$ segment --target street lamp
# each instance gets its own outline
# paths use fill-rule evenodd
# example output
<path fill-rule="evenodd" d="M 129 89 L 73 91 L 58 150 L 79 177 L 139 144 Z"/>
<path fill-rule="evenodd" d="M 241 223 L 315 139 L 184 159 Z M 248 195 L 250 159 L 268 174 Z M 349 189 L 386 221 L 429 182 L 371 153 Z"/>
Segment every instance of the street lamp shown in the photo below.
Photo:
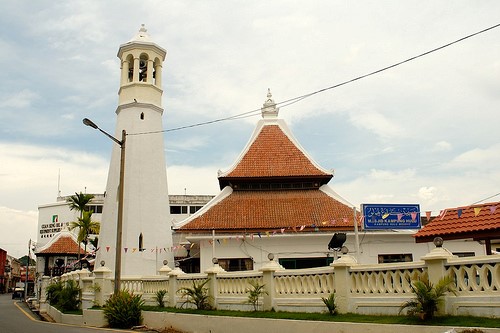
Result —
<path fill-rule="evenodd" d="M 101 132 L 120 146 L 120 173 L 119 184 L 118 207 L 117 227 L 116 238 L 115 265 L 115 273 L 114 294 L 116 295 L 120 292 L 121 274 L 121 259 L 122 237 L 123 215 L 124 182 L 125 151 L 126 135 L 126 131 L 122 129 L 122 137 L 121 141 L 117 139 L 111 135 L 100 128 L 88 118 L 83 118 L 83 124 L 98 130 Z"/>

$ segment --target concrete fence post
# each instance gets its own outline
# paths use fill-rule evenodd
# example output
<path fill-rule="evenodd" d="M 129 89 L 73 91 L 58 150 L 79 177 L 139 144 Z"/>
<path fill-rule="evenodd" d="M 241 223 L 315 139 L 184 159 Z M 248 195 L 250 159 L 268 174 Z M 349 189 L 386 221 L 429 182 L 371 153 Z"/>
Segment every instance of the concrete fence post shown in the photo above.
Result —
<path fill-rule="evenodd" d="M 94 282 L 93 286 L 95 298 L 95 304 L 102 307 L 113 290 L 113 287 L 111 279 L 111 275 L 112 271 L 108 268 L 104 266 L 98 268 L 93 271 L 94 277 Z"/>
<path fill-rule="evenodd" d="M 213 309 L 217 309 L 218 287 L 217 278 L 217 274 L 225 271 L 222 267 L 221 268 L 217 262 L 213 267 L 208 268 L 205 272 L 208 276 L 208 287 L 209 301 L 210 305 Z"/>
<path fill-rule="evenodd" d="M 48 286 L 51 282 L 51 278 L 48 276 L 43 276 L 42 278 L 40 296 L 40 304 L 39 306 L 40 312 L 47 312 L 48 307 L 47 300 L 47 291 L 46 291 Z"/>
<path fill-rule="evenodd" d="M 177 284 L 178 286 L 177 279 L 179 275 L 181 275 L 186 274 L 178 267 L 176 267 L 168 273 L 169 278 L 168 289 L 168 303 L 170 307 L 176 307 L 177 303 Z"/>
<path fill-rule="evenodd" d="M 276 271 L 285 269 L 274 260 L 274 256 L 270 253 L 270 261 L 267 263 L 259 270 L 263 272 L 263 280 L 264 288 L 267 293 L 263 295 L 263 311 L 271 311 L 275 306 L 275 296 L 276 294 L 275 289 L 275 285 L 274 276 Z"/>
<path fill-rule="evenodd" d="M 449 259 L 456 257 L 447 249 L 442 247 L 442 239 L 435 239 L 434 244 L 435 242 L 436 247 L 427 254 L 421 258 L 425 263 L 428 272 L 429 282 L 435 285 L 440 281 L 440 279 L 446 276 L 446 265 Z M 443 300 L 443 302 L 438 305 L 438 314 L 445 314 L 446 304 L 446 296 Z"/>
<path fill-rule="evenodd" d="M 350 268 L 355 265 L 357 265 L 357 262 L 355 258 L 349 255 L 344 255 L 340 258 L 329 265 L 334 268 L 335 293 L 335 297 L 337 308 L 338 313 L 346 313 L 350 312 L 351 283 L 350 276 Z"/>

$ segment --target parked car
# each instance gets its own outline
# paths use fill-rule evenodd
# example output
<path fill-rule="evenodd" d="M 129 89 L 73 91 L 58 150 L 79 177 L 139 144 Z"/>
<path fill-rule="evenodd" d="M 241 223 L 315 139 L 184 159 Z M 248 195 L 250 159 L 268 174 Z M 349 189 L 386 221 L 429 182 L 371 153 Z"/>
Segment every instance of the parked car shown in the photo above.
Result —
<path fill-rule="evenodd" d="M 23 299 L 24 295 L 24 289 L 22 288 L 16 287 L 13 292 L 12 295 L 12 299 L 17 299 L 15 298 Z"/>

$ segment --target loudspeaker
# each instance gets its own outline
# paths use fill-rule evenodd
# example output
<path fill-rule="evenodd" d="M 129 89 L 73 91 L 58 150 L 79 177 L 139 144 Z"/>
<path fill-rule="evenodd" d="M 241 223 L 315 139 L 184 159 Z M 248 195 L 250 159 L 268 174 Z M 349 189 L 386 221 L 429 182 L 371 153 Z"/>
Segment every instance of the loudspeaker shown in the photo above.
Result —
<path fill-rule="evenodd" d="M 328 245 L 328 249 L 339 249 L 342 247 L 346 240 L 346 234 L 344 233 L 335 233 L 331 239 Z"/>

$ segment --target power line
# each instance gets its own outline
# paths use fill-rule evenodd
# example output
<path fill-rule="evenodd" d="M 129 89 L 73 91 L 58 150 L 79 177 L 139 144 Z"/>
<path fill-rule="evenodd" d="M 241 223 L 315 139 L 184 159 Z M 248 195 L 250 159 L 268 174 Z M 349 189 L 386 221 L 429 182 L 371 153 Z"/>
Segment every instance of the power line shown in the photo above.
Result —
<path fill-rule="evenodd" d="M 500 195 L 500 191 L 499 193 L 497 193 L 488 197 L 478 201 L 471 204 L 469 205 L 471 206 L 482 202 L 497 196 Z"/>
<path fill-rule="evenodd" d="M 276 103 L 276 106 L 283 108 L 301 101 L 305 99 L 323 92 L 343 86 L 348 84 L 374 75 L 396 67 L 443 49 L 493 29 L 500 27 L 500 23 L 487 28 L 458 39 L 443 45 L 417 55 L 396 63 L 346 81 L 324 88 L 296 97 Z M 257 115 L 261 110 L 260 108 L 231 116 L 217 119 L 174 128 L 157 131 L 128 134 L 129 135 L 138 135 L 158 133 L 167 132 L 171 132 L 196 127 L 221 122 L 223 121 L 241 119 Z"/>

